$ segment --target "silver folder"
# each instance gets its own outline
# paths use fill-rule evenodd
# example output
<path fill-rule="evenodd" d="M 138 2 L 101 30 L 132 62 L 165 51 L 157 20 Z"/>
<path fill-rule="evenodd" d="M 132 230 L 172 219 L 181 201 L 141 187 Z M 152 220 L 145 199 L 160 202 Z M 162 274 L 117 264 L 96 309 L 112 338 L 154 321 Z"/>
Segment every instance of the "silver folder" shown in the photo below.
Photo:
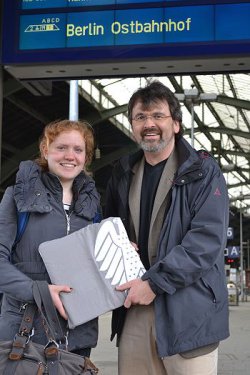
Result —
<path fill-rule="evenodd" d="M 68 324 L 71 329 L 96 317 L 123 305 L 126 296 L 126 292 L 117 291 L 115 287 L 133 279 L 141 277 L 145 271 L 138 254 L 129 241 L 126 231 L 120 218 L 115 217 L 106 219 L 96 224 L 92 224 L 69 235 L 58 239 L 42 243 L 38 248 L 44 262 L 52 283 L 59 285 L 69 285 L 72 289 L 71 293 L 61 293 L 61 298 L 68 316 Z"/>

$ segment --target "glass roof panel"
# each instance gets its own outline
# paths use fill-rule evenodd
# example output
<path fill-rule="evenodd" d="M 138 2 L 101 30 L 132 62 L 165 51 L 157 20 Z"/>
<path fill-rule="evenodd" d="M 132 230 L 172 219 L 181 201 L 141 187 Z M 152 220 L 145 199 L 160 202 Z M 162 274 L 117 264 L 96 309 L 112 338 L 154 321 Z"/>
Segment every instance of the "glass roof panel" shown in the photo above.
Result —
<path fill-rule="evenodd" d="M 173 91 L 177 93 L 183 93 L 185 89 L 197 88 L 200 93 L 214 93 L 218 95 L 216 101 L 200 103 L 199 105 L 194 105 L 194 144 L 196 148 L 205 148 L 213 153 L 222 167 L 227 182 L 229 186 L 229 192 L 232 197 L 236 198 L 242 194 L 246 195 L 250 195 L 250 104 L 250 73 L 245 73 L 231 74 L 226 74 L 194 75 L 174 76 L 122 78 L 110 79 L 97 79 L 93 81 L 101 87 L 114 101 L 112 105 L 115 106 L 127 104 L 133 92 L 151 80 L 157 79 L 161 81 Z M 186 130 L 185 138 L 190 142 L 190 137 L 192 122 L 190 104 L 182 103 L 183 123 Z M 236 203 L 244 205 L 250 215 L 250 203 L 247 199 Z M 126 127 L 130 127 L 125 113 L 121 116 L 116 116 L 117 119 L 126 123 Z"/>

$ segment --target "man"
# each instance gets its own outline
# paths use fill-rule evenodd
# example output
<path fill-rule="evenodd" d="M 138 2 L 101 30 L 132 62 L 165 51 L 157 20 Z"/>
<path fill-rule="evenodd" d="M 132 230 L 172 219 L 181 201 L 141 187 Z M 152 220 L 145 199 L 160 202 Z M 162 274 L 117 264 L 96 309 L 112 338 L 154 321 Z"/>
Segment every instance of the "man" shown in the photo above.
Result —
<path fill-rule="evenodd" d="M 160 82 L 154 81 L 145 88 L 141 88 L 132 95 L 128 105 L 128 114 L 135 140 L 142 149 L 136 153 L 122 158 L 115 167 L 107 188 L 106 207 L 106 216 L 119 216 L 123 221 L 131 241 L 135 243 L 146 271 L 141 279 L 135 279 L 116 288 L 121 291 L 127 290 L 127 297 L 123 307 L 114 311 L 112 319 L 112 337 L 117 334 L 119 350 L 118 355 L 119 375 L 217 375 L 218 346 L 220 341 L 229 336 L 228 321 L 228 299 L 224 268 L 224 252 L 228 221 L 228 196 L 225 182 L 217 162 L 205 151 L 195 151 L 182 136 L 182 115 L 179 102 L 171 91 Z"/>

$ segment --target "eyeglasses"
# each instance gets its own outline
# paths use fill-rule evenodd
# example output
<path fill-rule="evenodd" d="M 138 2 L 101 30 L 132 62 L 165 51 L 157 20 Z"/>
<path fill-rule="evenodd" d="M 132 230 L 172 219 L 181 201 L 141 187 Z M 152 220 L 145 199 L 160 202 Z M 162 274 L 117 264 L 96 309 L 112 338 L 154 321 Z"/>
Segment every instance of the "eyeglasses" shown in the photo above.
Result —
<path fill-rule="evenodd" d="M 138 114 L 138 115 L 131 119 L 135 122 L 139 124 L 144 124 L 147 120 L 148 118 L 152 118 L 152 119 L 154 122 L 159 124 L 162 123 L 168 118 L 172 117 L 171 115 L 157 114 L 150 115 Z"/>

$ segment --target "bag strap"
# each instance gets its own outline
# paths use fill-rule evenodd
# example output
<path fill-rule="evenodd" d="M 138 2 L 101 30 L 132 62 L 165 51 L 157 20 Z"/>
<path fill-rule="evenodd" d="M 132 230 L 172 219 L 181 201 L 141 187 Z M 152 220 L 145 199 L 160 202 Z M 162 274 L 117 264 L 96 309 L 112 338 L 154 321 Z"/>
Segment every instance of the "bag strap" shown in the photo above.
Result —
<path fill-rule="evenodd" d="M 19 328 L 19 332 L 14 337 L 12 345 L 12 349 L 9 355 L 10 360 L 20 360 L 24 352 L 26 346 L 30 339 L 32 335 L 33 328 L 34 322 L 34 317 L 37 310 L 39 311 L 43 320 L 43 324 L 46 335 L 48 339 L 47 347 L 53 345 L 57 347 L 65 345 L 65 336 L 61 327 L 59 319 L 49 291 L 48 285 L 46 281 L 34 281 L 33 288 L 33 293 L 35 304 L 28 303 L 24 305 L 24 314 Z"/>
<path fill-rule="evenodd" d="M 23 356 L 26 347 L 32 335 L 34 316 L 38 309 L 44 321 L 44 329 L 49 341 L 44 348 L 44 353 L 47 361 L 48 375 L 58 375 L 59 371 L 59 346 L 56 340 L 62 341 L 64 338 L 63 333 L 58 316 L 49 291 L 48 285 L 46 281 L 34 281 L 33 286 L 33 293 L 35 301 L 35 304 L 26 304 L 22 321 L 19 330 L 14 339 L 12 349 L 9 355 L 9 360 L 3 373 L 3 375 L 15 375 L 19 361 Z M 91 375 L 96 375 L 99 370 L 89 359 L 85 357 L 84 362 L 84 373 Z"/>
<path fill-rule="evenodd" d="M 44 353 L 47 361 L 48 371 L 49 375 L 58 375 L 59 367 L 59 348 L 63 349 L 67 349 L 67 337 L 63 333 L 60 322 L 58 318 L 57 312 L 52 300 L 48 286 L 48 283 L 45 281 L 34 281 L 33 286 L 33 296 L 39 311 L 43 319 L 44 328 L 47 336 L 50 339 L 44 349 Z"/>
<path fill-rule="evenodd" d="M 9 355 L 9 359 L 14 360 L 19 360 L 22 356 L 29 341 L 32 335 L 34 319 L 35 314 L 38 309 L 41 314 L 46 335 L 48 339 L 48 342 L 45 349 L 52 346 L 61 348 L 66 349 L 67 340 L 64 334 L 55 308 L 51 298 L 47 282 L 45 281 L 34 281 L 33 291 L 34 297 L 36 304 L 32 304 L 28 303 L 25 305 L 25 309 L 21 324 L 18 332 L 14 337 L 12 345 L 12 349 Z"/>
<path fill-rule="evenodd" d="M 11 361 L 8 361 L 5 369 L 4 370 L 3 375 L 14 375 L 19 361 L 23 357 L 25 350 L 26 346 L 28 343 L 32 335 L 34 318 L 37 308 L 35 304 L 26 304 L 24 313 L 20 327 L 18 332 L 15 336 L 12 343 L 12 347 L 10 352 L 8 356 Z"/>
<path fill-rule="evenodd" d="M 33 293 L 34 299 L 44 321 L 47 338 L 48 336 L 51 341 L 55 341 L 60 347 L 65 346 L 67 340 L 65 335 L 63 332 L 58 316 L 57 312 L 52 300 L 48 286 L 48 283 L 45 281 L 34 281 L 33 286 Z"/>
<path fill-rule="evenodd" d="M 35 313 L 37 309 L 35 305 L 33 304 L 26 304 L 25 309 L 21 324 L 19 330 L 19 331 L 15 336 L 13 340 L 11 353 L 10 351 L 9 355 L 9 359 L 16 361 L 20 359 L 23 355 L 26 346 L 29 341 L 31 336 L 32 336 L 33 324 Z"/>
<path fill-rule="evenodd" d="M 25 309 L 21 324 L 18 333 L 16 334 L 12 343 L 12 348 L 9 357 L 10 361 L 8 361 L 5 369 L 3 375 L 14 375 L 19 361 L 23 356 L 27 345 L 32 335 L 34 317 L 37 310 L 39 311 L 43 320 L 43 324 L 46 335 L 48 339 L 48 343 L 44 348 L 44 353 L 47 360 L 48 372 L 51 375 L 58 375 L 58 368 L 59 364 L 58 359 L 59 354 L 58 349 L 61 348 L 66 349 L 67 340 L 63 333 L 58 316 L 49 291 L 48 285 L 46 281 L 34 281 L 33 286 L 33 293 L 35 304 L 27 303 L 24 307 Z"/>

